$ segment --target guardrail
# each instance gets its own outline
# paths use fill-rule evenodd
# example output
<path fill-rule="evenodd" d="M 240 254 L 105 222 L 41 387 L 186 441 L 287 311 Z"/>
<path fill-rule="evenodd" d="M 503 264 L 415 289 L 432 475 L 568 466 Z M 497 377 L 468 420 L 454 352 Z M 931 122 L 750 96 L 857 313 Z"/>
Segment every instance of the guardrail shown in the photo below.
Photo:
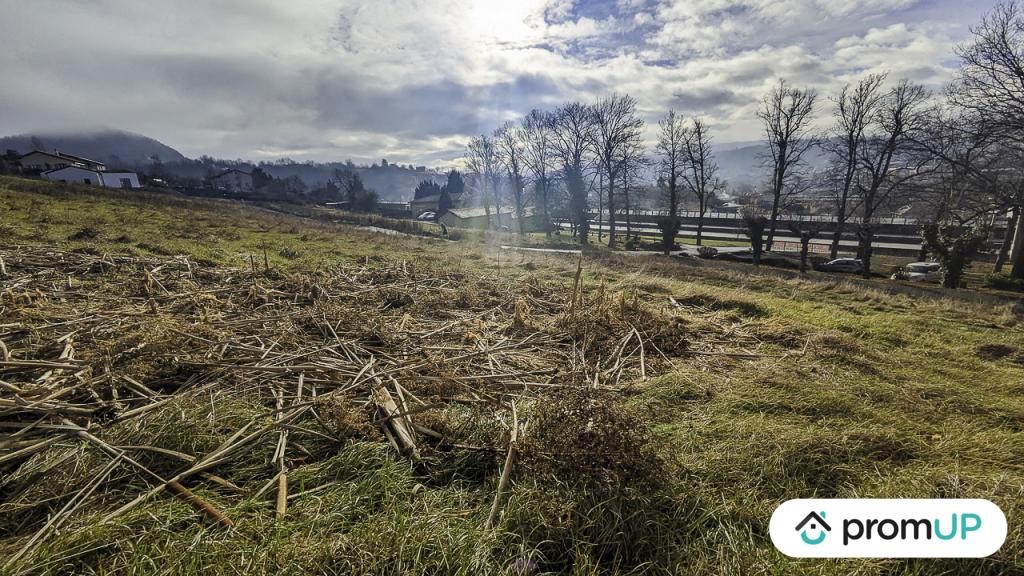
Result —
<path fill-rule="evenodd" d="M 823 222 L 830 223 L 837 223 L 837 218 L 833 216 L 792 214 L 784 213 L 779 215 L 779 221 Z M 876 218 L 875 221 L 880 224 L 916 225 L 920 222 L 916 219 L 892 216 L 885 218 Z M 703 215 L 705 220 L 721 219 L 734 220 L 741 220 L 744 215 L 734 212 L 708 212 Z M 638 216 L 653 217 L 663 217 L 669 214 L 667 210 L 632 210 L 628 213 L 634 218 Z M 681 218 L 699 218 L 701 214 L 697 211 L 680 211 L 676 214 Z M 620 217 L 624 220 L 627 214 L 626 210 L 616 210 L 617 221 Z M 606 210 L 601 212 L 601 219 L 605 221 L 610 213 Z M 597 212 L 590 212 L 589 216 L 591 220 L 596 220 Z"/>

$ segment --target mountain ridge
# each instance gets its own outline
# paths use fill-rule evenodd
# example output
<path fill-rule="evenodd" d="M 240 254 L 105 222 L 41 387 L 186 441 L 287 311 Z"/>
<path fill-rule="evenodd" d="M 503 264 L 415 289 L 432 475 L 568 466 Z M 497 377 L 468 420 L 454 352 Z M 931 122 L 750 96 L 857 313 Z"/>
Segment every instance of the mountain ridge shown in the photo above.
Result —
<path fill-rule="evenodd" d="M 70 133 L 48 132 L 33 132 L 3 137 L 0 137 L 0 150 L 14 150 L 22 154 L 38 149 L 46 151 L 57 150 L 99 161 L 118 168 L 140 168 L 153 164 L 156 159 L 164 163 L 182 162 L 189 159 L 175 149 L 149 136 L 122 130 L 104 129 L 94 131 Z"/>

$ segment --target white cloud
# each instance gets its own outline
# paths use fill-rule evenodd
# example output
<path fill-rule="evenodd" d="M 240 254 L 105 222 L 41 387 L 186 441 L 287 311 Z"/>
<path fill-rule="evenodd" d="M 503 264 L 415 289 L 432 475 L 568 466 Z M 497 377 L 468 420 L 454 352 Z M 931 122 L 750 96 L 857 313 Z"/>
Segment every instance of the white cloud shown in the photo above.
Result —
<path fill-rule="evenodd" d="M 290 0 L 182 0 L 162 7 L 126 0 L 36 0 L 7 6 L 0 28 L 7 49 L 0 51 L 0 134 L 54 128 L 109 126 L 146 133 L 192 154 L 263 158 L 280 153 L 299 159 L 387 158 L 404 163 L 457 156 L 467 136 L 484 132 L 534 106 L 550 107 L 568 99 L 590 100 L 612 90 L 634 94 L 651 123 L 669 107 L 707 116 L 720 142 L 758 137 L 753 111 L 762 94 L 780 77 L 827 92 L 864 71 L 886 70 L 937 85 L 949 76 L 951 43 L 966 34 L 962 6 L 949 0 L 945 13 L 930 4 L 930 20 L 919 21 L 914 0 L 614 0 L 606 13 L 574 0 Z"/>

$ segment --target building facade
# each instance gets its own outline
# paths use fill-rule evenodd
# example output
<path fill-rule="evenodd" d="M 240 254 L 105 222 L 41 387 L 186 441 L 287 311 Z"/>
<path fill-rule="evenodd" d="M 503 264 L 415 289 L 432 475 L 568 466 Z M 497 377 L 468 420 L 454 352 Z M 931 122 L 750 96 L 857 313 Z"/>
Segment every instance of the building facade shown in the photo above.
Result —
<path fill-rule="evenodd" d="M 117 171 L 95 170 L 73 166 L 64 167 L 45 171 L 41 174 L 42 178 L 50 181 L 98 186 L 113 188 L 133 189 L 141 187 L 137 174 L 133 172 Z"/>
<path fill-rule="evenodd" d="M 232 168 L 215 176 L 210 179 L 211 184 L 216 188 L 238 193 L 253 193 L 254 187 L 252 174 L 238 169 Z"/>

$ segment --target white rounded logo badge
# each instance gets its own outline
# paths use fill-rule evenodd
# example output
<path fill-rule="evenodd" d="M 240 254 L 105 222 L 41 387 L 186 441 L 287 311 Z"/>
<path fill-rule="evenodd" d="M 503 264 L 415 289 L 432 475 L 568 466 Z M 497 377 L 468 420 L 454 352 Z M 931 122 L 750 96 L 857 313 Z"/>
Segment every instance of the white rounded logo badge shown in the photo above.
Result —
<path fill-rule="evenodd" d="M 990 501 L 981 499 L 797 499 L 785 502 L 774 511 L 769 524 L 770 536 L 777 549 L 788 556 L 804 558 L 976 558 L 989 556 L 1001 547 L 1007 535 L 1007 521 L 1001 509 Z"/>

